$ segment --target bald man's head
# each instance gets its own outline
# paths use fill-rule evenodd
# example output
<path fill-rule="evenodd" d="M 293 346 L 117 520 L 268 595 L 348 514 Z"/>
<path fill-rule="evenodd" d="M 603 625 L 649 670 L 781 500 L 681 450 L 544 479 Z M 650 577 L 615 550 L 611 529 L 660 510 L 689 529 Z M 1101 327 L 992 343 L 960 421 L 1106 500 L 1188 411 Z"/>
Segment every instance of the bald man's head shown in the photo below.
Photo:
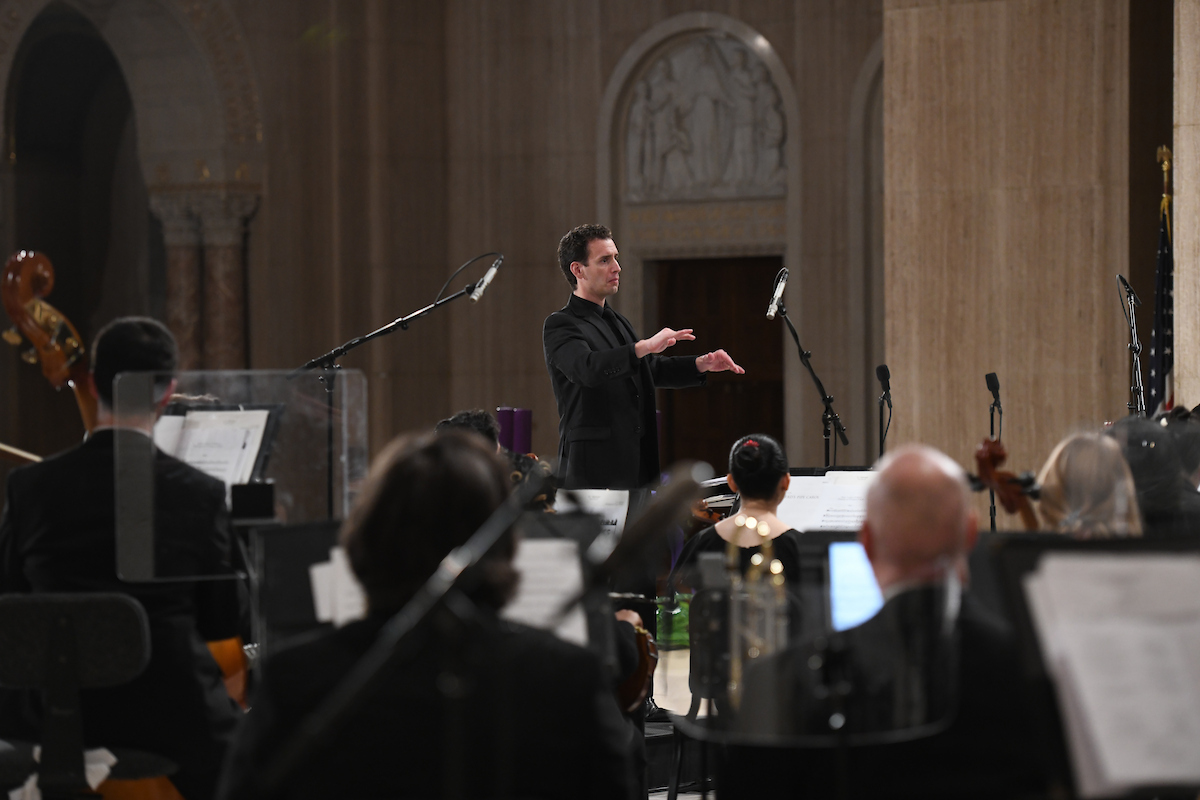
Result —
<path fill-rule="evenodd" d="M 955 565 L 965 580 L 966 555 L 974 545 L 977 529 L 976 516 L 969 503 L 969 493 L 964 472 L 957 464 L 939 451 L 920 445 L 905 445 L 888 454 L 877 465 L 879 475 L 867 495 L 867 512 L 860 537 L 882 589 L 897 583 L 935 581 L 947 565 Z"/>

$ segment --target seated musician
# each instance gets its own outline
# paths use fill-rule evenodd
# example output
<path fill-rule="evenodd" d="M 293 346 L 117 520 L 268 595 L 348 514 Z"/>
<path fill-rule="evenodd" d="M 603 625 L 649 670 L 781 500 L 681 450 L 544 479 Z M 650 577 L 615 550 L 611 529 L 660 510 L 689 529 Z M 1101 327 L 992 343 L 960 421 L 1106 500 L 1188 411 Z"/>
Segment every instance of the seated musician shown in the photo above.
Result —
<path fill-rule="evenodd" d="M 168 329 L 152 319 L 131 317 L 115 320 L 98 333 L 94 344 L 89 388 L 98 399 L 97 425 L 83 445 L 9 473 L 4 517 L 0 522 L 0 593 L 119 592 L 135 597 L 148 612 L 152 655 L 145 671 L 127 685 L 81 692 L 85 744 L 94 747 L 128 747 L 161 754 L 175 761 L 180 769 L 170 778 L 186 800 L 211 799 L 224 755 L 242 714 L 225 690 L 220 671 L 203 642 L 238 636 L 241 611 L 236 583 L 230 580 L 128 584 L 116 575 L 114 472 L 114 441 L 121 436 L 149 436 L 155 418 L 116 414 L 113 401 L 113 377 L 125 371 L 174 372 L 177 346 Z M 223 483 L 159 451 L 155 467 L 156 554 L 160 568 L 174 575 L 204 575 L 231 570 L 231 537 Z M 0 691 L 0 736 L 37 741 L 42 710 L 36 694 Z M 160 411 L 175 384 L 155 386 Z"/>
<path fill-rule="evenodd" d="M 631 787 L 628 734 L 597 657 L 548 633 L 500 620 L 496 614 L 514 592 L 517 576 L 511 562 L 517 544 L 510 530 L 487 563 L 483 582 L 469 594 L 477 613 L 470 627 L 453 643 L 428 627 L 420 629 L 421 652 L 390 667 L 389 679 L 287 777 L 277 797 L 443 797 L 447 778 L 461 781 L 461 796 L 627 798 Z M 283 744 L 342 681 L 374 643 L 383 625 L 408 603 L 452 549 L 466 542 L 510 493 L 508 470 L 489 444 L 471 433 L 400 437 L 379 456 L 342 531 L 342 543 L 367 596 L 368 618 L 304 639 L 268 659 L 249 714 L 223 775 L 220 797 L 233 800 L 263 797 L 263 771 Z"/>
<path fill-rule="evenodd" d="M 730 490 L 740 494 L 741 504 L 738 514 L 755 520 L 767 526 L 775 558 L 781 561 L 786 579 L 793 583 L 799 575 L 798 533 L 777 517 L 776 512 L 790 485 L 789 464 L 781 445 L 773 438 L 764 434 L 754 434 L 740 438 L 731 448 L 727 480 Z M 734 515 L 696 533 L 683 547 L 674 570 L 688 583 L 688 573 L 698 554 L 704 552 L 725 553 L 730 541 L 740 547 L 741 571 L 745 572 L 753 555 L 759 552 L 763 537 L 755 530 L 737 527 Z"/>
<path fill-rule="evenodd" d="M 1118 443 L 1128 464 L 1136 487 L 1143 532 L 1148 539 L 1195 539 L 1200 533 L 1200 495 L 1190 483 L 1176 447 L 1175 436 L 1160 424 L 1137 417 L 1126 417 L 1114 423 L 1108 432 Z"/>
<path fill-rule="evenodd" d="M 495 417 L 490 413 L 482 409 L 472 409 L 459 411 L 449 417 L 438 422 L 435 427 L 435 432 L 439 434 L 449 430 L 462 430 L 473 431 L 491 442 L 499 453 L 502 449 L 499 442 L 500 432 L 500 427 Z"/>
<path fill-rule="evenodd" d="M 1037 479 L 1041 489 L 1038 510 L 1044 527 L 1079 538 L 1098 538 L 1116 536 L 1140 536 L 1142 531 L 1136 491 L 1133 479 L 1120 447 L 1111 437 L 1096 433 L 1070 435 L 1057 445 L 1048 458 Z"/>
<path fill-rule="evenodd" d="M 847 764 L 848 797 L 1008 797 L 1041 785 L 1042 766 L 1030 738 L 1014 641 L 1008 629 L 964 594 L 949 638 L 945 623 L 954 593 L 944 591 L 948 574 L 967 581 L 967 555 L 976 538 L 977 523 L 962 469 L 942 453 L 923 446 L 907 444 L 880 460 L 878 478 L 868 492 L 867 514 L 859 534 L 886 603 L 869 621 L 824 641 L 801 643 L 753 665 L 747 672 L 739 728 L 758 734 L 834 736 L 925 729 L 930 736 L 905 742 L 852 749 Z M 804 764 L 780 756 L 787 750 L 732 747 L 719 790 L 723 799 L 756 796 L 834 796 L 836 759 L 825 749 L 814 763 Z M 948 651 L 938 642 L 957 641 Z"/>

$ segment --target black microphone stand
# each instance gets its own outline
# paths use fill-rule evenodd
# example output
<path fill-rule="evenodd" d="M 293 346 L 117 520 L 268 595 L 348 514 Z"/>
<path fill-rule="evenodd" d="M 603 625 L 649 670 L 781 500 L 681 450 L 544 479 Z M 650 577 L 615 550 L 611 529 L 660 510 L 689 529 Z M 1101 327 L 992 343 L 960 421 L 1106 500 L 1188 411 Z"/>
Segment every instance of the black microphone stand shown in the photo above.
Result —
<path fill-rule="evenodd" d="M 778 313 L 784 320 L 798 349 L 800 360 L 809 373 L 821 397 L 824 408 L 822 415 L 825 467 L 836 466 L 836 447 L 832 463 L 830 455 L 831 430 L 836 430 L 839 439 L 843 446 L 849 446 L 845 427 L 837 414 L 833 409 L 834 398 L 827 393 L 821 381 L 815 372 L 810 362 L 811 352 L 804 349 L 800 342 L 797 331 L 790 319 L 782 300 L 778 307 Z"/>
<path fill-rule="evenodd" d="M 427 315 L 436 309 L 474 291 L 478 283 L 469 283 L 461 290 L 448 296 L 439 298 L 432 303 L 408 315 L 397 319 L 365 335 L 357 337 L 322 355 L 310 360 L 290 373 L 287 378 L 292 379 L 310 371 L 319 370 L 318 380 L 325 386 L 326 410 L 327 480 L 327 513 L 330 520 L 335 519 L 335 508 L 333 467 L 334 437 L 334 396 L 336 379 L 340 365 L 337 361 L 352 350 L 372 340 L 399 330 L 407 330 L 410 322 Z M 450 280 L 467 266 L 475 261 L 497 253 L 488 253 L 476 257 L 464 264 L 451 276 Z"/>
<path fill-rule="evenodd" d="M 891 420 L 892 405 L 890 393 L 890 389 L 884 389 L 878 400 L 879 428 L 879 457 L 882 458 L 885 452 L 885 444 Z M 885 403 L 888 410 L 888 418 L 885 428 L 884 411 Z"/>
<path fill-rule="evenodd" d="M 989 435 L 994 441 L 998 441 L 996 422 L 996 417 L 998 412 L 1000 419 L 1000 430 L 1002 436 L 1003 414 L 1003 410 L 997 395 L 993 401 L 989 408 L 990 428 Z M 990 508 L 990 527 L 991 531 L 997 531 L 997 513 L 994 490 L 989 488 Z"/>
<path fill-rule="evenodd" d="M 1130 343 L 1128 347 L 1132 354 L 1132 378 L 1130 391 L 1132 399 L 1127 405 L 1131 415 L 1145 418 L 1147 414 L 1140 362 L 1140 353 L 1142 349 L 1136 327 L 1136 307 L 1140 302 L 1132 287 L 1123 281 L 1118 274 L 1119 288 L 1123 285 L 1125 289 L 1125 299 L 1123 306 L 1127 322 L 1130 328 Z"/>

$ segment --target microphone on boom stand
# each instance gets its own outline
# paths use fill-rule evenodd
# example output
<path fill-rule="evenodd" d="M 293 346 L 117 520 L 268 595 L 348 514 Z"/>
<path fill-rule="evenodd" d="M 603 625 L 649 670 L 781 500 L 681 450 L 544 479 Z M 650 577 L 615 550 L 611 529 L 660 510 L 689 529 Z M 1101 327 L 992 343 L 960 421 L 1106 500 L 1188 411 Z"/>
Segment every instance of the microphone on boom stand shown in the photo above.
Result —
<path fill-rule="evenodd" d="M 892 403 L 890 387 L 890 371 L 886 364 L 882 364 L 876 367 L 876 377 L 881 382 L 882 393 L 879 398 L 879 456 L 882 457 L 884 453 L 887 434 L 890 429 L 892 410 Z M 883 410 L 885 402 L 888 409 L 888 418 L 886 428 L 883 417 Z"/>
<path fill-rule="evenodd" d="M 990 421 L 990 435 L 992 439 L 998 441 L 1000 437 L 997 433 L 996 424 L 996 415 L 999 411 L 1000 421 L 1000 430 L 1002 436 L 1003 414 L 999 392 L 999 381 L 996 373 L 988 373 L 985 377 L 986 384 L 993 397 L 993 402 L 990 407 L 989 413 Z M 994 490 L 989 489 L 990 505 L 990 529 L 993 531 L 997 530 L 995 497 Z"/>
<path fill-rule="evenodd" d="M 787 268 L 783 267 L 777 277 L 775 289 L 766 314 L 767 320 L 774 320 L 777 315 L 782 299 L 789 275 Z"/>
<path fill-rule="evenodd" d="M 500 254 L 486 272 L 484 276 L 474 287 L 468 298 L 472 302 L 478 302 L 487 287 L 493 279 L 504 260 L 504 256 Z"/>

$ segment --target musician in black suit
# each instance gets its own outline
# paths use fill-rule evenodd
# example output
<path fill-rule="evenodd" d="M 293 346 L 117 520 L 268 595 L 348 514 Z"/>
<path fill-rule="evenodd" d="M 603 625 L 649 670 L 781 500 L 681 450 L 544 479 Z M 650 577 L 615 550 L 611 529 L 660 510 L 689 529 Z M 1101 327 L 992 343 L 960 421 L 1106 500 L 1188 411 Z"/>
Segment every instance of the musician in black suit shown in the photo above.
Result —
<path fill-rule="evenodd" d="M 82 445 L 45 460 L 10 472 L 0 532 L 0 593 L 119 592 L 132 596 L 144 606 L 150 622 L 151 656 L 146 670 L 127 685 L 81 692 L 85 744 L 89 746 L 128 747 L 166 755 L 180 766 L 171 779 L 187 800 L 206 800 L 214 795 L 217 774 L 241 713 L 225 689 L 220 671 L 204 642 L 238 636 L 242 613 L 237 586 L 231 579 L 130 584 L 117 577 L 114 484 L 114 445 L 120 437 L 149 437 L 155 415 L 118 416 L 113 407 L 113 378 L 122 371 L 174 372 L 177 347 L 168 329 L 148 318 L 122 318 L 100 331 L 94 343 L 90 389 L 98 399 L 97 426 Z M 156 450 L 154 497 L 157 573 L 180 577 L 231 573 L 231 538 L 223 483 Z M 40 730 L 41 704 L 35 694 L 0 690 L 0 736 L 37 741 Z M 175 382 L 166 381 L 155 387 L 159 408 L 167 401 Z"/>
<path fill-rule="evenodd" d="M 639 339 L 629 321 L 610 307 L 606 300 L 618 291 L 621 269 L 611 231 L 603 225 L 582 225 L 568 232 L 559 243 L 559 265 L 574 293 L 565 307 L 546 318 L 543 334 L 544 354 L 559 412 L 559 476 L 566 488 L 639 488 L 659 478 L 659 460 L 654 388 L 680 388 L 704 384 L 704 373 L 729 370 L 741 375 L 745 371 L 722 349 L 697 357 L 673 357 L 660 355 L 678 342 L 695 340 L 692 330 L 664 328 L 647 339 Z"/>
<path fill-rule="evenodd" d="M 1009 797 L 1044 790 L 1044 764 L 1033 738 L 1014 640 L 1005 623 L 993 617 L 966 592 L 959 597 L 953 585 L 968 581 L 966 558 L 975 541 L 978 525 L 961 468 L 940 452 L 915 444 L 896 449 L 879 462 L 879 477 L 869 491 L 860 538 L 885 599 L 884 607 L 867 622 L 825 640 L 799 644 L 747 670 L 740 729 L 757 734 L 837 736 L 871 734 L 895 743 L 856 746 L 850 751 L 845 776 L 852 797 Z M 721 797 L 771 796 L 776 797 L 826 796 L 835 791 L 837 762 L 829 750 L 801 751 L 788 769 L 779 769 L 778 751 L 731 747 Z"/>
<path fill-rule="evenodd" d="M 385 682 L 367 695 L 340 727 L 329 730 L 273 795 L 262 785 L 265 768 L 310 714 L 335 691 L 373 644 L 385 624 L 417 593 L 452 549 L 465 543 L 505 499 L 511 485 L 508 468 L 485 440 L 474 434 L 448 430 L 436 436 L 409 436 L 396 440 L 377 459 L 340 536 L 351 565 L 367 597 L 368 616 L 336 630 L 310 636 L 268 658 L 247 719 L 227 765 L 219 796 L 224 800 L 439 797 L 584 798 L 626 800 L 633 782 L 630 766 L 631 728 L 622 721 L 609 680 L 597 656 L 550 634 L 500 619 L 497 612 L 514 593 L 517 578 L 512 562 L 517 542 L 509 530 L 485 561 L 482 581 L 466 590 L 472 611 L 464 628 L 445 623 L 422 625 L 415 634 L 420 649 L 386 667 Z"/>

